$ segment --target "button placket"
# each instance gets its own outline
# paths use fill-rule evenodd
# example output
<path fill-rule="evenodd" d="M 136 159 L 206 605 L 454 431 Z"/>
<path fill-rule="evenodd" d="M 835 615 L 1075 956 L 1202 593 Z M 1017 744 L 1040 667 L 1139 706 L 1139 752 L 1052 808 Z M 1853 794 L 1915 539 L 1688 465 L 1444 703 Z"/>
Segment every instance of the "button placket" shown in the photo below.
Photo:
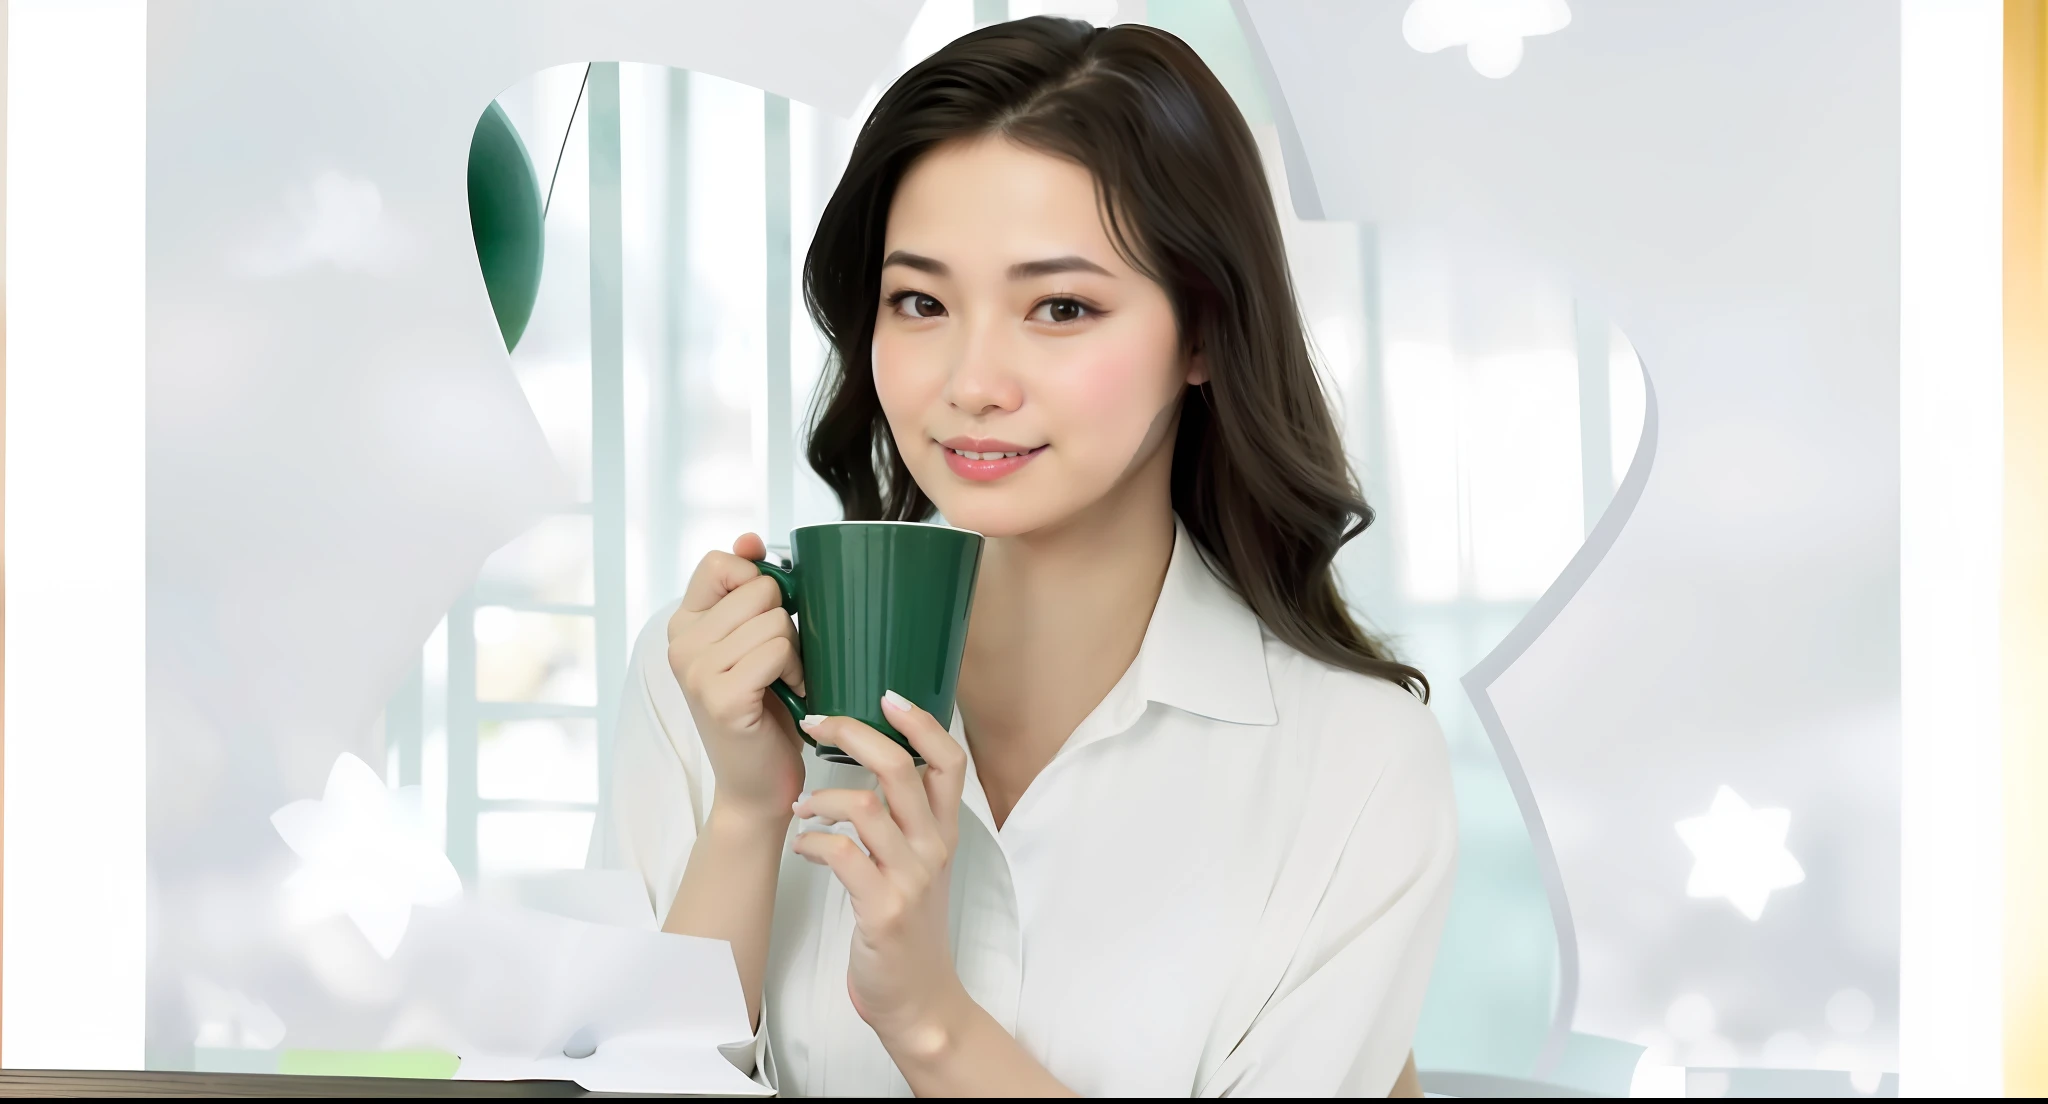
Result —
<path fill-rule="evenodd" d="M 952 921 L 956 970 L 967 993 L 1009 1032 L 1015 1035 L 1021 990 L 1022 950 L 1020 917 L 1011 865 L 998 834 L 956 709 L 950 731 L 968 755 L 967 773 L 963 786 L 959 840 L 953 862 Z"/>

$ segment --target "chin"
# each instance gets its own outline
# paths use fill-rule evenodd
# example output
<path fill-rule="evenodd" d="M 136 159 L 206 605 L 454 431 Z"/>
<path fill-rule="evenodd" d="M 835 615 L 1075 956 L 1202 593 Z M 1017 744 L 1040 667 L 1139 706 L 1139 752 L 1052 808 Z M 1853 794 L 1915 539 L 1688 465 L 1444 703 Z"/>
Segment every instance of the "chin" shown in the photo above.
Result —
<path fill-rule="evenodd" d="M 940 494 L 931 495 L 938 512 L 949 525 L 977 532 L 990 539 L 1020 536 L 1056 525 L 1074 512 L 1069 503 L 1046 501 L 1021 489 L 942 487 Z M 942 479 L 950 479 L 950 473 L 939 473 Z"/>
<path fill-rule="evenodd" d="M 1013 537 L 1031 532 L 1042 527 L 1043 523 L 1036 511 L 1020 510 L 1008 504 L 990 502 L 971 505 L 957 500 L 951 509 L 940 503 L 938 511 L 947 524 L 958 528 L 971 530 L 991 539 Z"/>

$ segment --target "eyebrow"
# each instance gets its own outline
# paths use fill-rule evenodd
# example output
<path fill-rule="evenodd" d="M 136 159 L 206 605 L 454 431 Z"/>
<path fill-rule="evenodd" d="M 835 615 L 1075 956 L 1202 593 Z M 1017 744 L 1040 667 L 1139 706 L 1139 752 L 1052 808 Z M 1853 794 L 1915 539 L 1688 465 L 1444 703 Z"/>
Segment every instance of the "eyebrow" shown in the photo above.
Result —
<path fill-rule="evenodd" d="M 1020 263 L 1011 266 L 1007 274 L 1011 280 L 1023 280 L 1071 272 L 1088 272 L 1106 276 L 1114 276 L 1108 270 L 1078 255 L 1060 257 Z M 935 259 L 897 249 L 886 256 L 882 267 L 900 265 L 942 277 L 947 276 L 950 271 L 947 265 Z"/>

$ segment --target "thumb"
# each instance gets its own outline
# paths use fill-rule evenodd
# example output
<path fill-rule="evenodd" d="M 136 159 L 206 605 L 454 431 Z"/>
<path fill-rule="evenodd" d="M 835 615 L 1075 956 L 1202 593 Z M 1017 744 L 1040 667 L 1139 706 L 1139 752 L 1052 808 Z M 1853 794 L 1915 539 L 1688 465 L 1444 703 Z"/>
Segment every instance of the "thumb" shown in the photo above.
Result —
<path fill-rule="evenodd" d="M 741 558 L 753 561 L 766 559 L 766 546 L 762 538 L 753 532 L 746 532 L 736 539 L 733 545 L 733 553 Z"/>

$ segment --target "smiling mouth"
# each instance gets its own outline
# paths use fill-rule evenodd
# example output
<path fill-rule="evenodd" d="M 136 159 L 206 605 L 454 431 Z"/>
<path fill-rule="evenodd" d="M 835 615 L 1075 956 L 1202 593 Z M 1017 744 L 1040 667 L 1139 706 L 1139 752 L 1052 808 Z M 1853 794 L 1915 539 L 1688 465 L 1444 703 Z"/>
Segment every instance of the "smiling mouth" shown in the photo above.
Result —
<path fill-rule="evenodd" d="M 973 461 L 985 461 L 1007 459 L 1034 454 L 1047 446 L 1040 446 L 1030 449 L 999 452 L 990 451 L 985 452 L 957 449 L 947 449 L 954 455 Z"/>
<path fill-rule="evenodd" d="M 975 483 L 987 483 L 1000 480 L 1030 464 L 1036 456 L 1048 447 L 1043 445 L 1028 449 L 978 450 L 964 449 L 940 444 L 948 468 L 958 477 Z"/>

